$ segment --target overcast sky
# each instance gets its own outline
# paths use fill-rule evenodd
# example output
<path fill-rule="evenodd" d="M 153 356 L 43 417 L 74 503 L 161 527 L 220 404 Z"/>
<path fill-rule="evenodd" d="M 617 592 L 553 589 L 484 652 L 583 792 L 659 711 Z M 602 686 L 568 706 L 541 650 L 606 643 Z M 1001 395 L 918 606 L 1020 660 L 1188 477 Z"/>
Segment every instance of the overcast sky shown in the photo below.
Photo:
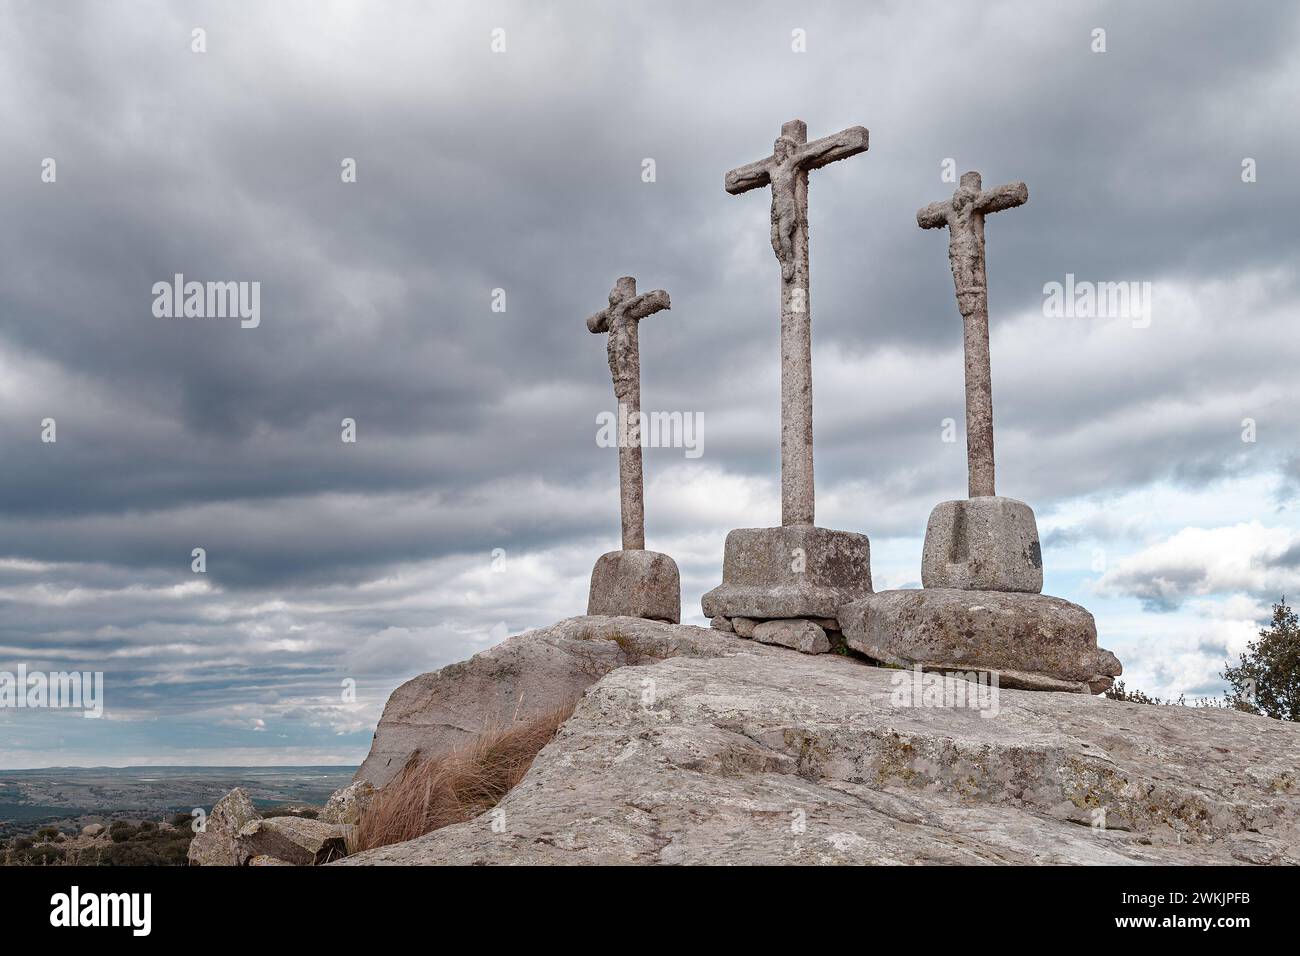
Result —
<path fill-rule="evenodd" d="M 1279 595 L 1300 593 L 1300 337 L 1297 332 L 1299 22 L 1294 4 L 1038 2 L 989 4 L 18 3 L 0 9 L 0 669 L 105 671 L 106 717 L 0 709 L 0 765 L 359 763 L 387 695 L 401 680 L 464 657 L 518 631 L 583 612 L 591 566 L 619 535 L 616 451 L 596 444 L 597 415 L 614 404 L 603 342 L 583 325 L 623 273 L 673 297 L 641 330 L 643 407 L 704 416 L 703 454 L 647 449 L 647 547 L 673 554 L 682 569 L 684 619 L 700 624 L 699 595 L 718 583 L 726 530 L 779 523 L 779 270 L 768 243 L 768 191 L 728 196 L 723 173 L 768 154 L 783 121 L 804 118 L 813 138 L 856 124 L 870 128 L 870 152 L 811 174 L 810 223 L 818 524 L 870 535 L 876 588 L 918 586 L 922 534 L 932 506 L 965 493 L 961 335 L 943 233 L 916 228 L 916 208 L 952 194 L 944 170 L 981 170 L 986 185 L 1025 180 L 1030 202 L 987 220 L 998 491 L 1034 506 L 1044 542 L 1045 590 L 1088 606 L 1132 686 L 1163 695 L 1218 693 L 1223 662 L 1243 649 Z M 155 317 L 152 286 L 179 273 L 190 280 L 260 282 L 260 321 Z M 1150 315 L 1049 316 L 1043 287 L 1075 281 L 1151 283 Z M 356 444 L 341 441 L 341 419 L 357 421 Z"/>

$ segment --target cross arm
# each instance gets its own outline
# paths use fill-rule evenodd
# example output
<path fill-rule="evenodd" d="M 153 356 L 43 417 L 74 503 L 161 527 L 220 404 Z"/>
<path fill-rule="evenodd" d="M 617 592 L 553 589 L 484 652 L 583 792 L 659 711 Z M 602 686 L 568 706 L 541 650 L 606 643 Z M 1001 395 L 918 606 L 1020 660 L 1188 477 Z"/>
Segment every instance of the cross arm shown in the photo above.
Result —
<path fill-rule="evenodd" d="M 589 330 L 593 333 L 601 333 L 609 331 L 610 314 L 610 310 L 606 309 L 592 315 L 586 320 L 586 324 Z"/>
<path fill-rule="evenodd" d="M 952 205 L 951 201 L 938 201 L 921 208 L 916 215 L 918 227 L 925 229 L 939 228 L 948 225 L 948 214 Z"/>
<path fill-rule="evenodd" d="M 640 320 L 654 313 L 671 308 L 669 293 L 663 290 L 654 290 L 636 296 L 626 303 L 624 307 L 626 315 L 631 319 Z"/>
<path fill-rule="evenodd" d="M 1027 185 L 1023 182 L 1017 182 L 991 188 L 980 193 L 977 202 L 977 209 L 982 213 L 991 213 L 1015 207 L 1024 204 L 1028 198 L 1028 192 Z"/>
<path fill-rule="evenodd" d="M 815 140 L 800 147 L 798 151 L 799 166 L 805 170 L 813 170 L 867 151 L 869 144 L 869 131 L 863 126 L 854 126 L 834 134 Z"/>
<path fill-rule="evenodd" d="M 770 181 L 770 171 L 771 157 L 730 170 L 724 177 L 724 188 L 727 193 L 735 195 L 768 185 Z"/>

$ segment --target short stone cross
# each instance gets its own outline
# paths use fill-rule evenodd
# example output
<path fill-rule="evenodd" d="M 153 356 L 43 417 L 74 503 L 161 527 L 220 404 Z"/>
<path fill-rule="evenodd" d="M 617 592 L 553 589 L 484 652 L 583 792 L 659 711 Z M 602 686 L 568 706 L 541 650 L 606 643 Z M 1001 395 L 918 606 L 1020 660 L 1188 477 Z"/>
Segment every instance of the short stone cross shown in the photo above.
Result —
<path fill-rule="evenodd" d="M 807 192 L 809 171 L 868 150 L 868 130 L 860 125 L 808 143 L 806 123 L 797 119 L 785 123 L 769 157 L 727 172 L 723 188 L 734 195 L 771 185 L 771 243 L 781 267 L 782 285 L 781 353 L 782 434 L 782 526 L 815 524 L 813 457 L 810 306 L 808 294 L 809 277 Z"/>
<path fill-rule="evenodd" d="M 968 459 L 968 497 L 995 496 L 995 472 L 984 233 L 984 215 L 1023 205 L 1028 199 L 1028 187 L 1021 181 L 984 190 L 979 172 L 965 172 L 952 199 L 931 204 L 917 211 L 917 223 L 922 228 L 931 229 L 947 226 L 950 234 L 949 255 L 959 309 L 964 321 L 964 354 Z"/>
<path fill-rule="evenodd" d="M 635 278 L 626 276 L 618 279 L 609 296 L 609 307 L 587 318 L 587 326 L 592 333 L 609 333 L 607 350 L 618 410 L 618 431 L 622 544 L 623 550 L 643 550 L 645 546 L 642 459 L 640 432 L 640 406 L 639 321 L 659 311 L 670 309 L 670 299 L 667 291 L 657 290 L 637 295 Z"/>

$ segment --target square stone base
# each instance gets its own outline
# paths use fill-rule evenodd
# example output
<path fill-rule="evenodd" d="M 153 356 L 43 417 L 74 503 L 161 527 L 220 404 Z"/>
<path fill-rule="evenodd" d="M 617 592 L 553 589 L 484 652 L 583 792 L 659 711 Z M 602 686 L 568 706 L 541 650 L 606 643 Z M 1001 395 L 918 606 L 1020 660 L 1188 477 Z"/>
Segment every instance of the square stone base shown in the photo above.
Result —
<path fill-rule="evenodd" d="M 681 617 L 680 579 L 676 562 L 666 554 L 645 550 L 620 550 L 604 554 L 598 560 L 592 573 L 587 614 L 591 616 L 630 616 L 679 624 Z"/>
<path fill-rule="evenodd" d="M 926 588 L 880 592 L 841 608 L 840 619 L 847 645 L 885 664 L 945 671 L 996 671 L 1000 687 L 1101 693 L 1123 672 L 1119 661 L 1111 652 L 1098 648 L 1095 621 L 1086 609 L 1057 597 L 1027 593 Z"/>
<path fill-rule="evenodd" d="M 731 530 L 725 544 L 722 585 L 703 595 L 702 604 L 705 617 L 743 617 L 762 621 L 783 618 L 836 618 L 839 607 L 871 593 L 870 546 L 866 535 L 807 526 Z"/>
<path fill-rule="evenodd" d="M 987 496 L 943 502 L 934 508 L 927 523 L 921 573 L 923 587 L 986 591 L 1041 592 L 1043 580 L 1041 549 L 1034 513 L 1028 505 L 1015 499 L 998 496 Z"/>

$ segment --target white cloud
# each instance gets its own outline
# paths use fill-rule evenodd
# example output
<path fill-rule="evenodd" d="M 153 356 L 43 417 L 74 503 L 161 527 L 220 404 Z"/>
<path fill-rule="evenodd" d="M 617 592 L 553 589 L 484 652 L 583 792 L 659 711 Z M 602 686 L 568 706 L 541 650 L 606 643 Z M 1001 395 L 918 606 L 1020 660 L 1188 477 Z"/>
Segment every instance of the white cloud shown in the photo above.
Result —
<path fill-rule="evenodd" d="M 1256 520 L 1248 523 L 1216 528 L 1185 528 L 1167 538 L 1115 563 L 1098 581 L 1097 590 L 1103 594 L 1129 594 L 1157 609 L 1175 607 L 1191 596 L 1254 594 L 1274 592 L 1280 595 L 1296 582 L 1296 570 L 1277 563 L 1289 550 L 1300 543 L 1300 535 L 1292 528 L 1266 526 Z"/>

